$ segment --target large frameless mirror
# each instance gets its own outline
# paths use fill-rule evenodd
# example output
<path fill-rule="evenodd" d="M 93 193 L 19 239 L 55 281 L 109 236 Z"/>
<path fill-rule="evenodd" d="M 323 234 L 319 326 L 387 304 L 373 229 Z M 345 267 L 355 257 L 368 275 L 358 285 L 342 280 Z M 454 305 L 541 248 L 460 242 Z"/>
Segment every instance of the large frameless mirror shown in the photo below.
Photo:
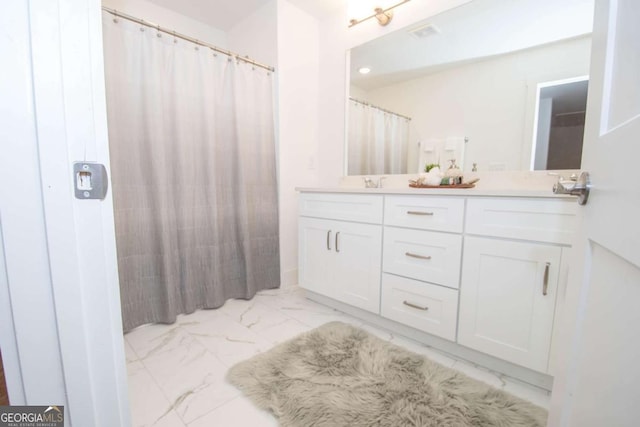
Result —
<path fill-rule="evenodd" d="M 445 167 L 452 158 L 465 170 L 489 171 L 580 168 L 581 144 L 574 137 L 584 128 L 584 106 L 577 106 L 574 101 L 586 99 L 590 60 L 593 0 L 570 0 L 559 2 L 552 0 L 475 0 L 466 4 L 366 43 L 350 50 L 347 148 L 347 175 L 418 173 L 428 164 L 437 163 Z M 551 89 L 548 82 L 565 82 L 578 91 L 573 95 L 568 95 L 570 87 Z M 548 129 L 540 127 L 540 117 L 548 122 Z M 553 138 L 545 144 L 542 140 L 547 133 Z M 573 137 L 569 143 L 563 144 L 569 134 Z"/>

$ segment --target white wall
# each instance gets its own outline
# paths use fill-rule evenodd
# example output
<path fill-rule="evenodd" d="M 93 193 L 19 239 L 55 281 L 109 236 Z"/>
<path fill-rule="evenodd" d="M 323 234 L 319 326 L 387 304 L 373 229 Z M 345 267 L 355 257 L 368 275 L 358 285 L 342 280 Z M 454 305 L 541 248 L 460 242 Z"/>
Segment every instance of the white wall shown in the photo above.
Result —
<path fill-rule="evenodd" d="M 369 101 L 374 104 L 412 117 L 410 138 L 411 144 L 450 137 L 469 137 L 465 155 L 465 169 L 470 171 L 473 163 L 478 163 L 478 170 L 490 170 L 495 167 L 504 170 L 515 170 L 528 169 L 533 135 L 527 124 L 535 115 L 535 99 L 529 99 L 529 91 L 541 82 L 587 75 L 589 71 L 590 51 L 590 37 L 575 39 L 457 66 L 440 72 L 368 92 Z M 446 165 L 446 160 L 440 152 L 441 164 Z"/>
<path fill-rule="evenodd" d="M 318 122 L 320 94 L 318 89 L 319 73 L 319 62 L 318 49 L 320 34 L 317 20 L 286 0 L 278 0 L 278 58 L 277 65 L 279 120 L 279 174 L 280 242 L 282 285 L 286 287 L 297 283 L 298 252 L 297 205 L 298 196 L 294 187 L 316 186 L 320 184 L 318 180 Z"/>
<path fill-rule="evenodd" d="M 350 87 L 349 92 L 349 96 L 356 99 L 360 101 L 367 101 L 369 100 L 368 95 L 369 97 L 369 93 L 365 90 L 358 87 L 352 84 Z"/>
<path fill-rule="evenodd" d="M 321 96 L 318 100 L 320 107 L 319 111 L 318 148 L 317 156 L 318 162 L 318 178 L 321 186 L 334 186 L 338 184 L 345 169 L 344 150 L 346 114 L 346 99 L 348 95 L 348 84 L 346 76 L 346 69 L 347 59 L 346 50 L 349 42 L 347 30 L 347 14 L 346 7 L 334 16 L 320 22 L 320 31 L 322 35 L 319 42 L 319 92 Z"/>
<path fill-rule="evenodd" d="M 255 11 L 249 16 L 237 24 L 227 33 L 228 41 L 228 49 L 238 54 L 243 57 L 248 56 L 258 62 L 276 67 L 278 58 L 278 48 L 277 31 L 278 21 L 277 17 L 278 13 L 278 0 L 271 0 Z"/>
<path fill-rule="evenodd" d="M 228 49 L 228 40 L 225 32 L 203 22 L 193 19 L 169 9 L 162 7 L 148 1 L 142 0 L 102 0 L 102 5 L 150 22 L 186 35 L 222 48 Z"/>
<path fill-rule="evenodd" d="M 394 10 L 394 17 L 390 24 L 386 26 L 380 26 L 374 18 L 350 28 L 347 28 L 348 23 L 346 9 L 332 18 L 340 21 L 338 25 L 343 29 L 342 32 L 346 33 L 346 45 L 343 49 L 348 49 L 395 31 L 443 12 L 449 9 L 457 7 L 472 1 L 473 0 L 432 0 L 428 1 L 413 1 L 402 5 Z"/>

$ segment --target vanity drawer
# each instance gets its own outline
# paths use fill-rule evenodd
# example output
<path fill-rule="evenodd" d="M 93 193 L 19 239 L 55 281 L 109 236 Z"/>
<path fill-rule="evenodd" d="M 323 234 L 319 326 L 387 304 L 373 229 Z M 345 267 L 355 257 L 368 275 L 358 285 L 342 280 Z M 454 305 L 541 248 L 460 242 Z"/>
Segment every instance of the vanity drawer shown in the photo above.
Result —
<path fill-rule="evenodd" d="M 385 196 L 385 224 L 390 225 L 428 230 L 455 232 L 462 232 L 463 227 L 464 207 L 464 199 L 451 197 L 411 196 Z"/>
<path fill-rule="evenodd" d="M 454 288 L 458 288 L 459 284 L 462 240 L 462 236 L 453 234 L 399 228 L 384 226 L 383 271 L 406 277 Z"/>
<path fill-rule="evenodd" d="M 575 200 L 557 199 L 484 198 L 472 198 L 467 201 L 466 233 L 472 234 L 564 244 L 571 245 L 579 224 L 578 210 L 579 206 Z"/>
<path fill-rule="evenodd" d="M 299 199 L 299 215 L 304 216 L 349 221 L 378 224 L 382 224 L 383 204 L 383 195 L 377 195 L 347 194 L 325 193 L 301 193 Z"/>
<path fill-rule="evenodd" d="M 451 289 L 388 274 L 383 274 L 382 281 L 382 295 L 381 316 L 434 335 L 450 340 L 455 342 L 458 301 L 458 291 Z"/>

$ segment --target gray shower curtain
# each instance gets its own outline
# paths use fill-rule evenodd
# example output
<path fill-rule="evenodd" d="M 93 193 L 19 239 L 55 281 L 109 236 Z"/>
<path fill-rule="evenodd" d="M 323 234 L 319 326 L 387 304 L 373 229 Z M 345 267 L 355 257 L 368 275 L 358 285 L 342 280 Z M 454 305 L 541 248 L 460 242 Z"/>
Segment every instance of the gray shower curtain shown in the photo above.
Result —
<path fill-rule="evenodd" d="M 266 70 L 242 63 L 182 40 L 178 40 L 125 20 L 115 20 L 107 12 L 103 15 L 108 121 L 117 246 L 124 330 L 152 322 L 173 323 L 179 313 L 189 313 L 200 308 L 217 308 L 230 298 L 251 298 L 258 290 L 278 287 L 280 282 L 278 221 L 272 86 L 272 76 Z"/>

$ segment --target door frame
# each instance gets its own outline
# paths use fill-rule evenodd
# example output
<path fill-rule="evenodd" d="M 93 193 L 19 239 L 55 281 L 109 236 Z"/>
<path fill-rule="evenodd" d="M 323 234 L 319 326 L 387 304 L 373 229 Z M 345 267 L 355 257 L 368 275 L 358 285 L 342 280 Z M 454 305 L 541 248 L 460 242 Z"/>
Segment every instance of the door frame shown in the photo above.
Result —
<path fill-rule="evenodd" d="M 0 180 L 0 193 L 3 197 L 0 206 L 0 305 L 3 326 L 0 330 L 0 341 L 5 359 L 10 400 L 13 405 L 37 405 L 60 404 L 49 400 L 63 400 L 68 425 L 130 425 L 126 368 L 123 340 L 112 199 L 110 191 L 104 200 L 79 200 L 74 197 L 73 161 L 90 161 L 104 164 L 109 172 L 109 157 L 105 97 L 101 6 L 99 0 L 32 0 L 28 2 L 3 2 L 0 6 L 0 20 L 8 33 L 0 41 L 8 51 L 7 62 L 19 61 L 26 73 L 15 73 L 2 83 L 4 89 L 19 85 L 2 102 L 2 110 L 11 113 L 0 118 L 11 142 L 2 145 L 3 167 L 15 180 Z M 32 245 L 25 249 L 24 239 L 33 234 Z M 34 338 L 44 335 L 50 338 L 41 342 Z M 23 185 L 22 174 L 31 185 Z M 37 279 L 31 271 L 39 272 Z"/>

